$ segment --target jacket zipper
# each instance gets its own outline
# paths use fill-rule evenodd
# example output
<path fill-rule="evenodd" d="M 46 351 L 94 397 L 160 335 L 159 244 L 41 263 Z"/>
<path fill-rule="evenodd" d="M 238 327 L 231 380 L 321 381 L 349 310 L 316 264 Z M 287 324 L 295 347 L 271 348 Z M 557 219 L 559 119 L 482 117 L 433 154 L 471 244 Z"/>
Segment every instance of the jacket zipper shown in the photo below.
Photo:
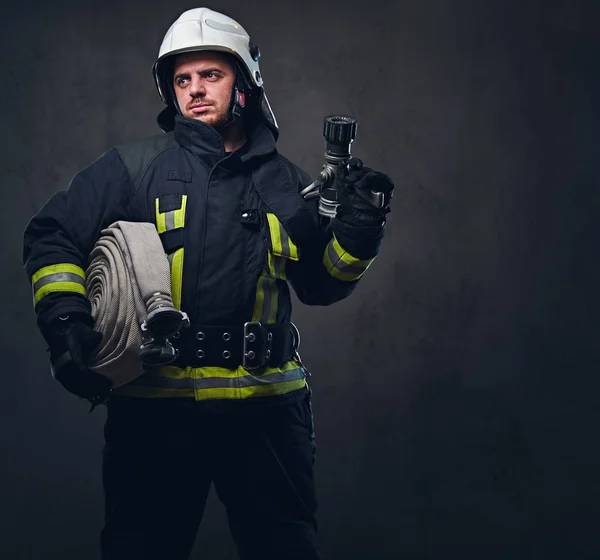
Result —
<path fill-rule="evenodd" d="M 215 164 L 209 173 L 206 186 L 206 194 L 203 218 L 203 231 L 202 248 L 200 264 L 197 283 L 196 286 L 196 293 L 194 309 L 194 314 L 199 317 L 199 301 L 200 297 L 205 254 L 206 247 L 207 227 L 207 221 L 209 201 L 210 185 L 213 173 L 221 163 L 225 162 L 232 154 Z"/>

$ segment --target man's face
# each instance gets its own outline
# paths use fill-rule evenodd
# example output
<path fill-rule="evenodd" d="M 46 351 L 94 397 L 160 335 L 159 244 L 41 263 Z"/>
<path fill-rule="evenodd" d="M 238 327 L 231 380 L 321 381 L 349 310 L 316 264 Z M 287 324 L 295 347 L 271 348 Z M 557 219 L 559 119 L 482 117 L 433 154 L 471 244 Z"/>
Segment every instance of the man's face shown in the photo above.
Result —
<path fill-rule="evenodd" d="M 225 55 L 215 51 L 202 51 L 181 54 L 176 57 L 175 64 L 173 82 L 174 89 L 182 114 L 186 117 L 195 119 L 216 127 L 225 123 L 229 117 L 228 113 L 235 76 L 233 67 Z"/>

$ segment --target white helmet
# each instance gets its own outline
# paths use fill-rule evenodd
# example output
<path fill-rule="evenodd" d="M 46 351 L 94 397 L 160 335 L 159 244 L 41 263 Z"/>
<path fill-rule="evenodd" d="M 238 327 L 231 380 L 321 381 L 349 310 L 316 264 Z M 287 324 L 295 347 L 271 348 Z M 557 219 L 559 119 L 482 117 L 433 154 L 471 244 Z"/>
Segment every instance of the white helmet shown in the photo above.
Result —
<path fill-rule="evenodd" d="M 235 56 L 245 73 L 245 82 L 259 90 L 259 106 L 264 118 L 278 132 L 277 122 L 264 92 L 263 81 L 258 62 L 260 55 L 259 49 L 251 40 L 249 35 L 239 23 L 223 14 L 204 7 L 185 11 L 169 28 L 160 47 L 159 55 L 153 67 L 153 75 L 160 98 L 168 105 L 176 100 L 170 100 L 170 81 L 172 77 L 167 70 L 170 66 L 164 62 L 174 55 L 187 52 L 207 50 L 224 52 Z"/>

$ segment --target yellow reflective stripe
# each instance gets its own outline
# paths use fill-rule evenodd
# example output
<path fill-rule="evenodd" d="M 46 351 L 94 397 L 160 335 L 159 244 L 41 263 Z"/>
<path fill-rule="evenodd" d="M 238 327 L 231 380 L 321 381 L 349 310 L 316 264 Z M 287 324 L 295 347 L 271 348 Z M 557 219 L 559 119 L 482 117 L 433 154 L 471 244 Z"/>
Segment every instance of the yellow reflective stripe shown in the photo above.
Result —
<path fill-rule="evenodd" d="M 174 306 L 178 309 L 181 309 L 181 302 L 182 282 L 183 272 L 184 248 L 181 248 L 167 257 L 171 264 L 171 293 Z"/>
<path fill-rule="evenodd" d="M 271 213 L 267 213 L 267 218 L 269 226 L 271 244 L 271 248 L 274 255 L 287 258 L 293 260 L 299 260 L 299 254 L 297 246 L 293 242 L 275 215 Z"/>
<path fill-rule="evenodd" d="M 155 198 L 156 220 L 156 226 L 159 234 L 174 229 L 184 227 L 185 219 L 185 214 L 187 202 L 187 195 L 182 195 L 181 208 L 161 213 L 160 210 L 159 198 Z"/>
<path fill-rule="evenodd" d="M 156 198 L 155 202 L 156 210 L 156 225 L 158 233 L 164 233 L 166 230 L 166 213 L 161 213 L 159 209 L 159 198 Z"/>
<path fill-rule="evenodd" d="M 73 264 L 65 263 L 61 263 L 47 266 L 42 268 L 35 272 L 32 276 L 32 283 L 35 284 L 39 280 L 44 277 L 53 274 L 61 273 L 65 273 L 76 274 L 85 280 L 85 274 L 84 270 L 80 267 Z"/>
<path fill-rule="evenodd" d="M 32 288 L 34 304 L 35 305 L 48 294 L 55 292 L 72 292 L 86 295 L 85 282 L 85 271 L 80 267 L 70 263 L 60 263 L 41 268 L 32 275 Z"/>
<path fill-rule="evenodd" d="M 225 388 L 191 389 L 174 389 L 158 387 L 147 387 L 139 385 L 126 385 L 114 390 L 112 394 L 117 398 L 120 396 L 128 396 L 142 398 L 187 398 L 197 400 L 236 400 L 259 397 L 278 395 L 301 389 L 306 385 L 305 378 L 278 384 L 269 384 L 262 386 L 245 387 L 238 389 Z"/>
<path fill-rule="evenodd" d="M 152 398 L 189 397 L 199 400 L 216 399 L 238 399 L 269 395 L 282 394 L 305 386 L 305 372 L 297 361 L 292 360 L 277 368 L 264 368 L 260 370 L 247 371 L 241 366 L 233 370 L 220 367 L 180 368 L 173 366 L 166 366 L 145 374 L 128 384 L 113 391 L 116 396 L 136 396 Z"/>
<path fill-rule="evenodd" d="M 279 222 L 280 230 L 280 234 L 282 250 L 282 256 L 283 256 L 292 260 L 299 260 L 298 250 L 296 245 L 293 242 L 281 224 Z"/>
<path fill-rule="evenodd" d="M 181 207 L 178 209 L 160 213 L 159 197 L 155 200 L 156 212 L 156 226 L 159 234 L 175 229 L 183 228 L 185 224 L 185 215 L 187 203 L 187 195 L 182 195 Z M 181 300 L 183 271 L 184 251 L 183 247 L 167 255 L 171 269 L 171 293 L 174 306 L 178 309 L 181 309 Z"/>
<path fill-rule="evenodd" d="M 280 235 L 279 221 L 275 215 L 271 213 L 267 213 L 267 218 L 269 226 L 273 254 L 280 255 L 282 254 L 281 238 Z"/>
<path fill-rule="evenodd" d="M 41 288 L 34 292 L 34 305 L 36 304 L 47 295 L 54 292 L 71 292 L 78 293 L 85 296 L 86 292 L 85 286 L 74 282 L 54 282 L 43 286 Z"/>
<path fill-rule="evenodd" d="M 304 378 L 282 383 L 236 388 L 219 388 L 197 389 L 195 393 L 196 400 L 227 399 L 243 399 L 284 394 L 296 390 L 302 389 L 306 383 Z"/>
<path fill-rule="evenodd" d="M 271 251 L 269 249 L 268 254 L 268 270 L 270 275 L 275 277 L 277 275 L 274 266 L 273 255 Z"/>
<path fill-rule="evenodd" d="M 324 251 L 323 262 L 329 274 L 337 279 L 345 281 L 354 281 L 360 278 L 374 260 L 376 258 L 366 259 L 358 259 L 343 249 L 334 234 L 333 238 L 329 243 Z"/>
<path fill-rule="evenodd" d="M 182 195 L 182 205 L 180 209 L 174 211 L 174 227 L 175 229 L 184 227 L 185 221 L 185 215 L 187 200 L 187 195 Z"/>
<path fill-rule="evenodd" d="M 264 295 L 263 284 L 264 276 L 260 276 L 258 280 L 256 290 L 254 307 L 252 317 L 252 321 L 259 321 L 261 317 L 264 304 Z"/>
<path fill-rule="evenodd" d="M 353 256 L 344 249 L 343 249 L 334 233 L 332 241 L 333 247 L 336 253 L 343 262 L 351 266 L 357 266 L 366 268 L 373 262 L 374 258 L 366 259 L 359 259 Z"/>
<path fill-rule="evenodd" d="M 259 370 L 255 370 L 249 371 L 240 366 L 235 369 L 230 369 L 217 366 L 189 367 L 181 368 L 174 366 L 163 366 L 152 370 L 151 376 L 156 377 L 160 376 L 171 379 L 182 380 L 188 379 L 197 380 L 214 378 L 233 379 L 244 377 L 257 377 L 257 371 L 260 371 L 260 376 L 297 370 L 301 365 L 293 359 L 279 367 L 266 367 Z M 145 376 L 140 376 L 136 381 L 142 381 Z"/>
<path fill-rule="evenodd" d="M 286 269 L 286 260 L 285 258 L 273 255 L 271 251 L 268 251 L 268 268 L 270 275 L 278 279 L 287 280 Z"/>
<path fill-rule="evenodd" d="M 253 321 L 259 321 L 265 324 L 271 324 L 275 323 L 278 309 L 279 289 L 277 285 L 277 279 L 262 274 L 258 279 L 256 291 L 255 300 L 252 318 Z"/>

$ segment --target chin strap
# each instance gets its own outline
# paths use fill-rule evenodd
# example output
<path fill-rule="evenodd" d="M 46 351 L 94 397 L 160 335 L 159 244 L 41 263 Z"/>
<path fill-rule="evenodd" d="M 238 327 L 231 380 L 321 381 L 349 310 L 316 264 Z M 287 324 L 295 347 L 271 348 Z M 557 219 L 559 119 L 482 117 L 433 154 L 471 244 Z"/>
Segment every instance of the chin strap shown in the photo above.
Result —
<path fill-rule="evenodd" d="M 247 105 L 247 92 L 252 90 L 251 86 L 239 64 L 236 59 L 234 62 L 234 69 L 235 75 L 233 88 L 228 112 L 229 116 L 226 122 L 218 127 L 219 130 L 224 130 L 233 124 L 237 119 L 241 118 Z"/>

